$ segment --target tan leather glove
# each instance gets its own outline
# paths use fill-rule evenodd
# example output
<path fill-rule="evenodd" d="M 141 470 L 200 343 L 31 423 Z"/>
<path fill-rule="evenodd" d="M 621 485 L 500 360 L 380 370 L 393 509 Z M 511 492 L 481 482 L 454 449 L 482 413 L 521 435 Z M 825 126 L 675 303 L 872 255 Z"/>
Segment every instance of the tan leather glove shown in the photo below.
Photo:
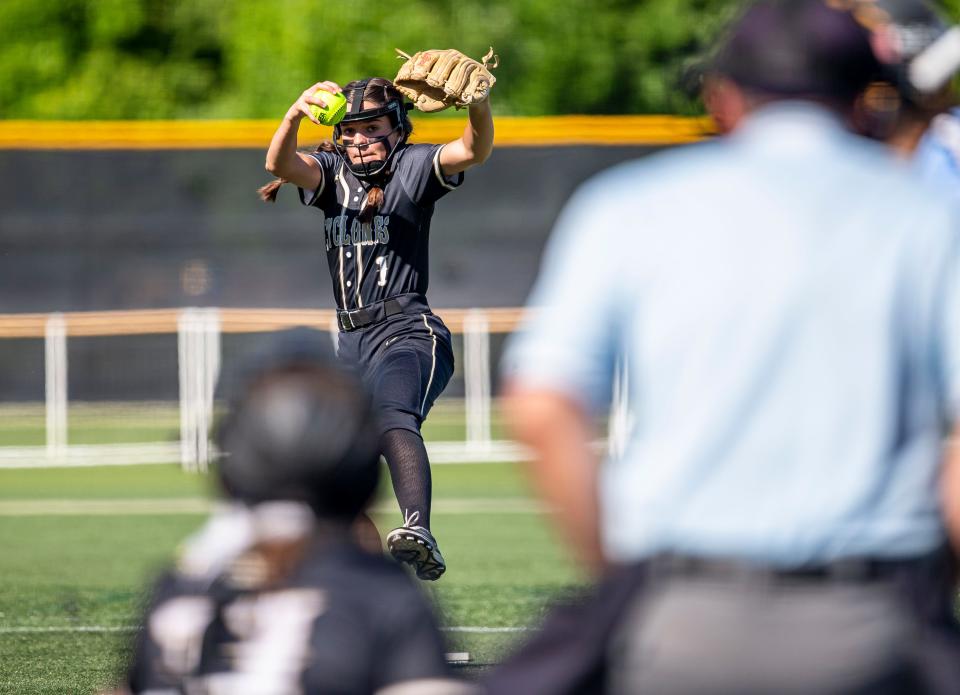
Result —
<path fill-rule="evenodd" d="M 457 109 L 486 100 L 496 80 L 490 71 L 497 67 L 499 60 L 491 47 L 480 63 L 454 49 L 445 49 L 420 51 L 411 56 L 396 48 L 399 56 L 405 60 L 393 82 L 400 92 L 414 103 L 415 108 L 424 112 L 437 112 L 454 105 Z"/>

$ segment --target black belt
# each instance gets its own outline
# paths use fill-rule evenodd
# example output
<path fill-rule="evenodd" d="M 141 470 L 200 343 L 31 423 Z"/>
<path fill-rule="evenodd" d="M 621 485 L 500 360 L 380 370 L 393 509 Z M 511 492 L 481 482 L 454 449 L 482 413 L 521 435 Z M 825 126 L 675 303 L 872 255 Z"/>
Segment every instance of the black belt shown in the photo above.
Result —
<path fill-rule="evenodd" d="M 806 581 L 867 582 L 888 579 L 903 573 L 919 569 L 922 563 L 921 558 L 898 559 L 851 557 L 823 563 L 790 567 L 776 567 L 753 563 L 739 559 L 715 558 L 675 555 L 661 555 L 647 560 L 647 568 L 652 576 L 664 578 L 674 577 L 699 578 L 735 581 L 742 580 L 779 581 Z"/>
<path fill-rule="evenodd" d="M 404 305 L 398 298 L 389 298 L 375 303 L 363 308 L 351 311 L 342 311 L 338 310 L 337 315 L 338 323 L 341 330 L 348 332 L 374 324 L 387 318 L 404 312 Z"/>

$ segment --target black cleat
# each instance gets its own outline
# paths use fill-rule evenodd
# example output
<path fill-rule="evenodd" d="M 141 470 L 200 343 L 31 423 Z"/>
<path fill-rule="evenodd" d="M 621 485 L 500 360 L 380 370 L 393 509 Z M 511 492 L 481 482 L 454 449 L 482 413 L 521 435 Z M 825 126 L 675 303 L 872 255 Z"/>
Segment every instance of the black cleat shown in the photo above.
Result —
<path fill-rule="evenodd" d="M 435 581 L 446 571 L 446 564 L 437 546 L 436 540 L 428 529 L 421 526 L 401 526 L 391 531 L 386 538 L 387 546 L 392 556 L 399 562 L 408 564 L 413 567 L 418 578 L 422 580 Z"/>

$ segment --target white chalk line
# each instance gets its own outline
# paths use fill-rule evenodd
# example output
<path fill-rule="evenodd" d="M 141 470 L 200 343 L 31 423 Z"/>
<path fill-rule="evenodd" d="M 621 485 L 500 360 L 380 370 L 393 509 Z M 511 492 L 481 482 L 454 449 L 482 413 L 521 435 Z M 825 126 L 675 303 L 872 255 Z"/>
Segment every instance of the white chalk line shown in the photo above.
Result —
<path fill-rule="evenodd" d="M 536 628 L 521 626 L 489 627 L 483 626 L 453 626 L 449 627 L 440 627 L 441 631 L 459 633 L 482 634 L 491 634 L 520 633 L 530 631 Z"/>
<path fill-rule="evenodd" d="M 127 633 L 137 631 L 139 628 L 135 626 L 21 626 L 19 627 L 0 627 L 0 634 L 42 634 L 65 633 Z"/>
<path fill-rule="evenodd" d="M 16 626 L 0 627 L 0 634 L 45 634 L 68 633 L 88 633 L 99 634 L 122 633 L 131 633 L 140 630 L 139 626 L 105 626 Z M 506 626 L 502 627 L 480 626 L 450 626 L 440 628 L 443 632 L 477 634 L 496 634 L 519 633 L 530 631 L 534 628 L 519 626 Z"/>
<path fill-rule="evenodd" d="M 202 498 L 161 498 L 157 499 L 129 499 L 95 500 L 71 499 L 23 500 L 0 501 L 0 517 L 75 515 L 121 516 L 126 515 L 205 515 L 211 512 L 215 504 L 213 500 Z M 436 514 L 537 514 L 544 511 L 543 506 L 535 500 L 524 498 L 451 498 L 434 500 L 432 510 Z M 375 513 L 392 513 L 397 510 L 394 502 L 384 502 L 374 506 L 371 511 Z"/>

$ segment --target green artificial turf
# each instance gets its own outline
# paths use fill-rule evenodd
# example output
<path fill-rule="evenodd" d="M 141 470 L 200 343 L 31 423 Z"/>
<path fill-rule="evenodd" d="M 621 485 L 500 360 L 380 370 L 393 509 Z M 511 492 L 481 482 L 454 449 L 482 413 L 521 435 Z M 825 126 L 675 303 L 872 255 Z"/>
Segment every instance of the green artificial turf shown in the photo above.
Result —
<path fill-rule="evenodd" d="M 129 641 L 151 576 L 173 553 L 179 541 L 204 522 L 202 513 L 123 513 L 131 501 L 202 500 L 211 484 L 203 475 L 183 473 L 176 465 L 68 469 L 0 470 L 0 653 L 0 693 L 90 693 L 115 681 L 123 671 Z M 581 579 L 545 520 L 533 504 L 522 504 L 529 496 L 517 467 L 508 463 L 434 466 L 435 529 L 450 570 L 437 584 L 422 584 L 447 627 L 519 627 L 536 625 L 551 598 L 568 594 Z M 480 634 L 448 632 L 450 650 L 470 652 L 473 666 L 494 663 L 502 658 L 523 633 Z M 97 514 L 74 512 L 57 515 L 10 505 L 47 500 L 104 501 Z M 384 533 L 400 521 L 385 480 L 374 519 Z M 470 511 L 470 503 L 483 502 L 483 511 Z"/>
<path fill-rule="evenodd" d="M 180 421 L 177 403 L 101 403 L 69 402 L 67 412 L 68 431 L 67 442 L 78 445 L 176 441 L 180 436 Z M 0 404 L 0 446 L 40 446 L 45 443 L 46 411 L 43 403 Z M 463 400 L 449 399 L 437 403 L 423 427 L 424 436 L 429 441 L 462 441 L 467 436 Z M 494 439 L 501 439 L 507 435 L 498 408 L 495 403 L 491 410 L 491 434 Z"/>

